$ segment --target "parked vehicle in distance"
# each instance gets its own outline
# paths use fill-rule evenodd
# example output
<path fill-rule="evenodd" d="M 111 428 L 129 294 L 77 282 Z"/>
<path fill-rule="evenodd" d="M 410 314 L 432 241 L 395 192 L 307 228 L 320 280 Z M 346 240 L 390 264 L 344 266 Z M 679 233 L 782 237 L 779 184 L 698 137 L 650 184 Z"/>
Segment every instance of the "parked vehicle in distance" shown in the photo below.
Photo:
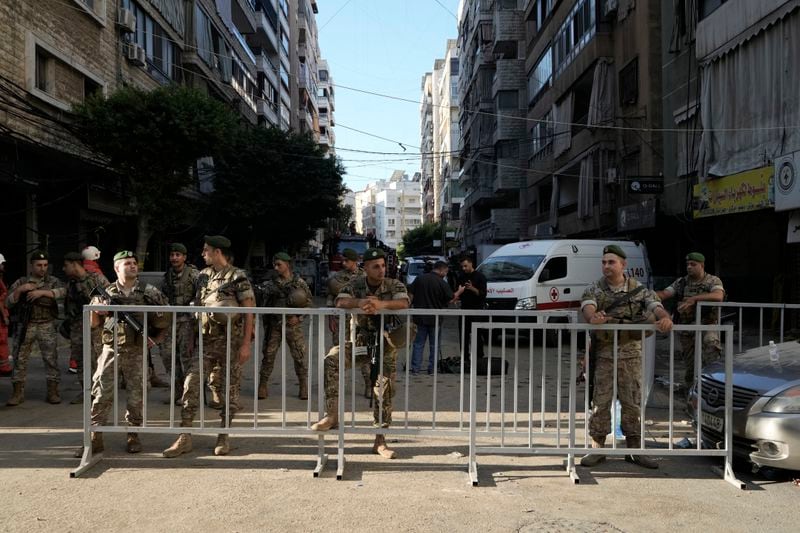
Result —
<path fill-rule="evenodd" d="M 771 356 L 769 346 L 758 347 L 735 355 L 733 363 L 733 409 L 732 424 L 734 454 L 747 460 L 759 467 L 768 467 L 800 471 L 800 342 L 794 341 L 775 344 L 776 354 Z M 704 446 L 714 448 L 720 443 L 724 444 L 725 406 L 725 369 L 723 359 L 705 366 L 701 374 L 701 411 L 702 429 L 701 436 Z M 698 394 L 696 384 L 689 392 L 687 409 L 696 427 Z"/>

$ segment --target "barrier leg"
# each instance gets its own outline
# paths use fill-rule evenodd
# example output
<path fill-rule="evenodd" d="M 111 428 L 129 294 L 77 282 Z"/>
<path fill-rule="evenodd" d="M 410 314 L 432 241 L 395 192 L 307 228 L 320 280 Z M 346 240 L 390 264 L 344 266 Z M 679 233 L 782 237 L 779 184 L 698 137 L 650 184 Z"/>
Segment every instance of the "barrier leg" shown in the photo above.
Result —
<path fill-rule="evenodd" d="M 470 334 L 471 338 L 470 347 L 470 394 L 469 398 L 470 406 L 469 435 L 469 448 L 468 473 L 473 487 L 478 485 L 478 477 L 476 455 L 476 421 L 477 415 L 476 411 L 477 377 L 477 347 L 478 337 L 477 332 L 478 326 L 473 323 Z M 490 345 L 489 349 L 491 352 L 491 329 L 490 332 Z M 486 388 L 490 388 L 489 383 Z"/>
<path fill-rule="evenodd" d="M 324 360 L 326 353 L 324 349 L 325 333 L 325 324 L 328 317 L 325 315 L 318 315 L 317 330 L 317 407 L 319 419 L 323 416 L 324 410 Z M 318 436 L 318 445 L 317 462 L 313 472 L 313 477 L 319 478 L 327 463 L 327 455 L 325 449 L 325 438 L 322 434 Z M 311 363 L 312 354 L 311 343 L 309 343 L 309 368 L 312 368 Z M 310 381 L 311 372 L 309 371 L 309 391 L 313 390 Z M 312 323 L 308 330 L 313 329 L 313 316 L 311 320 Z M 340 320 L 340 326 L 342 328 L 344 320 Z M 309 395 L 309 402 L 311 401 L 312 395 Z"/>
<path fill-rule="evenodd" d="M 90 327 L 91 323 L 90 310 L 84 307 L 83 317 L 83 391 L 84 400 L 82 405 L 84 426 L 83 437 L 83 447 L 81 461 L 77 468 L 70 472 L 70 478 L 74 478 L 78 477 L 91 468 L 103 458 L 102 452 L 98 454 L 92 454 L 91 435 L 91 421 L 90 416 L 92 405 L 91 397 L 92 375 L 91 331 Z M 115 381 L 115 390 L 117 385 Z"/>

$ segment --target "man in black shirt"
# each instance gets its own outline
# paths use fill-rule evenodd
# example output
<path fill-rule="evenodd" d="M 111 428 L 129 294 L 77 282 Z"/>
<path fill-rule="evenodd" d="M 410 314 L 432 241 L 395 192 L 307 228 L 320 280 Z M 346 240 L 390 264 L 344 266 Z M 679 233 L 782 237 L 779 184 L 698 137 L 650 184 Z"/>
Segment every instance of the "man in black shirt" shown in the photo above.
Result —
<path fill-rule="evenodd" d="M 466 256 L 459 262 L 462 270 L 458 280 L 459 290 L 460 292 L 461 309 L 484 309 L 486 304 L 487 284 L 486 276 L 475 270 L 472 257 Z M 483 321 L 482 317 L 473 315 L 465 317 L 462 335 L 462 344 L 466 354 L 470 354 L 471 332 L 471 326 L 476 320 Z M 480 330 L 478 334 L 478 340 L 477 353 L 479 358 L 483 358 L 487 334 L 487 330 Z"/>
<path fill-rule="evenodd" d="M 415 279 L 407 289 L 412 296 L 412 307 L 418 309 L 444 309 L 454 298 L 454 293 L 444 279 L 447 274 L 449 267 L 444 261 L 437 261 L 433 266 L 432 271 L 423 274 Z M 438 319 L 439 332 L 436 331 L 436 317 L 431 315 L 414 316 L 413 320 L 417 327 L 417 333 L 413 345 L 411 367 L 410 371 L 413 375 L 419 372 L 422 364 L 423 353 L 426 340 L 429 340 L 429 362 L 427 370 L 429 375 L 433 373 L 437 355 L 440 351 L 441 341 L 442 318 Z"/>

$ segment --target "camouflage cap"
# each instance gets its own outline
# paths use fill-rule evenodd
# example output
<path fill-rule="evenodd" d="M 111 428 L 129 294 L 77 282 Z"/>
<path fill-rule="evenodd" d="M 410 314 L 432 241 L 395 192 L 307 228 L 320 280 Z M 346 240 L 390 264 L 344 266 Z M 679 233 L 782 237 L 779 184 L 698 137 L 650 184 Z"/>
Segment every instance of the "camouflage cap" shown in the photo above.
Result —
<path fill-rule="evenodd" d="M 82 262 L 83 258 L 81 253 L 75 252 L 69 252 L 64 255 L 64 261 L 67 262 L 67 261 L 72 262 Z"/>
<path fill-rule="evenodd" d="M 284 252 L 277 252 L 273 257 L 273 261 L 279 260 L 285 262 L 291 262 L 291 258 L 288 253 Z"/>
<path fill-rule="evenodd" d="M 698 252 L 692 252 L 686 255 L 686 261 L 693 261 L 701 263 L 705 263 L 705 259 L 704 255 Z"/>
<path fill-rule="evenodd" d="M 181 243 L 175 242 L 170 245 L 170 252 L 175 252 L 180 253 L 186 256 L 188 252 L 186 246 Z"/>
<path fill-rule="evenodd" d="M 365 262 L 371 260 L 379 259 L 381 258 L 385 258 L 385 253 L 382 249 L 378 248 L 370 248 L 365 251 L 363 258 Z"/>
<path fill-rule="evenodd" d="M 358 253 L 354 250 L 350 248 L 346 248 L 342 250 L 342 256 L 346 259 L 352 261 L 358 261 L 359 257 L 358 258 Z"/>
<path fill-rule="evenodd" d="M 135 252 L 128 250 L 124 250 L 116 253 L 113 258 L 114 262 L 120 261 L 125 259 L 132 258 L 136 259 L 136 255 Z"/>
<path fill-rule="evenodd" d="M 613 254 L 618 256 L 623 259 L 627 258 L 626 254 L 620 246 L 616 245 L 609 245 L 603 248 L 603 254 Z"/>
<path fill-rule="evenodd" d="M 48 256 L 46 252 L 42 250 L 35 250 L 31 255 L 30 260 L 31 262 L 39 260 L 48 260 Z"/>
<path fill-rule="evenodd" d="M 221 235 L 215 235 L 211 236 L 207 235 L 204 238 L 204 242 L 210 246 L 214 248 L 223 249 L 227 249 L 231 247 L 231 242 L 228 238 Z"/>

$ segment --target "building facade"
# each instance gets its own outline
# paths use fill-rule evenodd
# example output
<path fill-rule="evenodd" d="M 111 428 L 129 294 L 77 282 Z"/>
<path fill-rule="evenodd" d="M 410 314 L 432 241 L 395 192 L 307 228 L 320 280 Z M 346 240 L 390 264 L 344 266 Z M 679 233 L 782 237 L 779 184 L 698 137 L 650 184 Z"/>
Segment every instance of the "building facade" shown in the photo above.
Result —
<path fill-rule="evenodd" d="M 406 173 L 397 169 L 388 180 L 379 180 L 369 185 L 362 191 L 355 193 L 356 227 L 358 233 L 373 236 L 378 240 L 393 248 L 397 248 L 401 241 L 404 233 L 422 225 L 421 183 L 416 175 L 414 179 L 410 179 Z"/>

